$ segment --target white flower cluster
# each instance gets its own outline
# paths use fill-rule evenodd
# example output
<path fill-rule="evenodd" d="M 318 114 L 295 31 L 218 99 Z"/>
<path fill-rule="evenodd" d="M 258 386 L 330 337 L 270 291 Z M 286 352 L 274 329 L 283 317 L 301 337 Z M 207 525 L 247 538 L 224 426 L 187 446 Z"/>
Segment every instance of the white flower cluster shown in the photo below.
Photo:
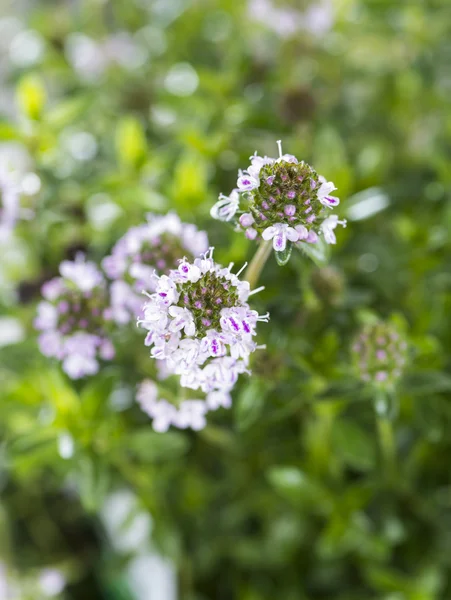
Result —
<path fill-rule="evenodd" d="M 240 373 L 248 372 L 249 357 L 258 347 L 254 339 L 257 321 L 268 321 L 268 315 L 261 316 L 249 307 L 247 300 L 252 293 L 248 282 L 239 280 L 238 274 L 231 273 L 231 266 L 224 268 L 214 262 L 211 249 L 208 253 L 190 263 L 184 258 L 177 269 L 157 278 L 156 289 L 144 306 L 144 317 L 137 322 L 148 331 L 145 343 L 151 347 L 151 356 L 158 360 L 164 360 L 169 371 L 180 376 L 180 386 L 207 393 L 207 401 L 204 405 L 204 413 L 214 406 L 228 404 L 227 396 L 234 386 Z M 199 404 L 187 403 L 172 420 L 184 419 L 187 412 L 199 411 Z M 151 410 L 163 410 L 159 404 Z M 191 423 L 192 415 L 187 420 Z"/>
<path fill-rule="evenodd" d="M 164 432 L 168 430 L 171 425 L 180 429 L 185 429 L 190 428 L 197 431 L 203 429 L 206 425 L 206 415 L 208 411 L 216 410 L 221 407 L 231 408 L 232 400 L 229 392 L 214 391 L 207 394 L 205 400 L 200 399 L 182 400 L 177 407 L 165 399 L 158 399 L 158 388 L 155 382 L 148 379 L 139 384 L 137 395 L 137 400 L 142 410 L 153 419 L 152 424 L 155 431 L 160 432 Z"/>
<path fill-rule="evenodd" d="M 329 211 L 339 204 L 339 199 L 331 194 L 336 188 L 332 182 L 328 182 L 309 165 L 292 155 L 282 153 L 281 142 L 279 141 L 279 155 L 277 159 L 255 155 L 250 157 L 251 165 L 244 171 L 239 171 L 236 189 L 228 196 L 221 194 L 218 201 L 211 209 L 211 217 L 223 221 L 236 221 L 237 228 L 244 231 L 247 238 L 253 240 L 259 238 L 267 241 L 272 240 L 275 252 L 284 252 L 288 244 L 299 243 L 317 243 L 321 234 L 327 244 L 336 244 L 335 228 L 339 225 L 346 226 L 346 220 L 341 220 L 335 215 L 330 215 Z M 243 198 L 248 203 L 246 211 L 240 210 L 240 202 Z"/>
<path fill-rule="evenodd" d="M 163 216 L 147 214 L 147 223 L 129 229 L 113 248 L 111 254 L 103 259 L 102 266 L 109 278 L 113 280 L 111 287 L 111 305 L 113 313 L 113 319 L 120 324 L 126 323 L 139 314 L 142 304 L 142 289 L 153 291 L 153 273 L 162 274 L 176 267 L 180 256 L 186 255 L 193 258 L 208 250 L 208 238 L 206 233 L 197 229 L 195 225 L 183 223 L 173 211 Z"/>

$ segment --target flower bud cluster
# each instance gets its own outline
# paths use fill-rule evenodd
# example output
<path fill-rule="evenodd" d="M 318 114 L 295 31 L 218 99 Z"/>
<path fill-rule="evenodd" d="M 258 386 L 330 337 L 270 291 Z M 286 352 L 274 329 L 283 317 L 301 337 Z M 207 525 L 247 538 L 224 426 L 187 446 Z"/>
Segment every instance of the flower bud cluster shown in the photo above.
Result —
<path fill-rule="evenodd" d="M 393 386 L 401 377 L 408 358 L 408 345 L 404 336 L 398 328 L 391 323 L 379 321 L 375 323 L 366 325 L 356 337 L 352 346 L 352 356 L 354 365 L 359 378 L 366 383 L 370 383 L 387 388 Z"/>
<path fill-rule="evenodd" d="M 35 320 L 35 327 L 42 332 L 38 340 L 41 352 L 45 355 L 62 361 L 63 370 L 73 379 L 95 374 L 99 369 L 99 359 L 110 360 L 114 357 L 115 351 L 106 329 L 107 324 L 111 317 L 107 284 L 102 274 L 94 263 L 85 260 L 82 255 L 78 255 L 75 261 L 63 261 L 60 266 L 60 276 L 45 283 L 42 288 L 42 294 L 45 300 L 38 305 L 38 314 Z"/>

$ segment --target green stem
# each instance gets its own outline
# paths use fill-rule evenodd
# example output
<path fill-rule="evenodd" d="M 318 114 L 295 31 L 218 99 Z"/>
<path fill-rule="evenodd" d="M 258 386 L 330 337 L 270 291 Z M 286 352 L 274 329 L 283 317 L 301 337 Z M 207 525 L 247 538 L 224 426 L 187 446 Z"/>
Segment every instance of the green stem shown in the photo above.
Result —
<path fill-rule="evenodd" d="M 272 241 L 262 241 L 260 246 L 252 259 L 245 273 L 244 277 L 250 284 L 251 289 L 255 287 L 257 283 L 262 270 L 271 252 L 272 248 Z"/>
<path fill-rule="evenodd" d="M 380 448 L 385 471 L 388 479 L 392 481 L 394 480 L 396 473 L 396 444 L 392 421 L 389 416 L 379 409 L 378 408 L 378 404 L 380 403 L 376 402 L 375 412 L 377 429 L 378 433 Z"/>

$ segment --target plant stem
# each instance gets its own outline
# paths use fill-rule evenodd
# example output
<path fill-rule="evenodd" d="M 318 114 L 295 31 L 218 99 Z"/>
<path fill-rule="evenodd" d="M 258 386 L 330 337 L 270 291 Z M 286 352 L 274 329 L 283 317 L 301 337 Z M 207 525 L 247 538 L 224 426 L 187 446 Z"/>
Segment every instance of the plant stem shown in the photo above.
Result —
<path fill-rule="evenodd" d="M 262 241 L 257 251 L 251 261 L 245 273 L 244 277 L 250 284 L 251 289 L 255 287 L 257 283 L 262 270 L 271 252 L 272 248 L 272 240 L 268 241 Z"/>
<path fill-rule="evenodd" d="M 376 409 L 375 414 L 380 447 L 382 457 L 387 477 L 390 480 L 394 480 L 396 473 L 396 443 L 391 419 L 386 415 L 382 414 Z"/>

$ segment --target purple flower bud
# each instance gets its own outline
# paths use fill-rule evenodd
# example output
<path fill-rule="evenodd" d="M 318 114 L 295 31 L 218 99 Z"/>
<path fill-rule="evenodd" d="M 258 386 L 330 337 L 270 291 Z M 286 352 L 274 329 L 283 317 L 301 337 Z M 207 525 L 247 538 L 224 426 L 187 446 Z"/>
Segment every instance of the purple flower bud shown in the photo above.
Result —
<path fill-rule="evenodd" d="M 253 240 L 257 237 L 257 232 L 254 228 L 250 227 L 246 229 L 245 234 L 245 235 L 248 239 Z"/>
<path fill-rule="evenodd" d="M 239 221 L 242 227 L 246 228 L 251 226 L 255 221 L 254 222 L 254 217 L 249 213 L 245 213 L 240 216 Z"/>
<path fill-rule="evenodd" d="M 289 204 L 284 207 L 284 211 L 285 215 L 290 216 L 294 216 L 296 212 L 296 208 L 295 205 Z"/>
<path fill-rule="evenodd" d="M 296 196 L 296 192 L 293 190 L 289 190 L 287 194 L 287 198 L 292 199 L 294 199 Z"/>
<path fill-rule="evenodd" d="M 313 231 L 309 231 L 308 235 L 305 241 L 309 243 L 317 243 L 318 239 L 318 238 L 317 234 Z"/>

